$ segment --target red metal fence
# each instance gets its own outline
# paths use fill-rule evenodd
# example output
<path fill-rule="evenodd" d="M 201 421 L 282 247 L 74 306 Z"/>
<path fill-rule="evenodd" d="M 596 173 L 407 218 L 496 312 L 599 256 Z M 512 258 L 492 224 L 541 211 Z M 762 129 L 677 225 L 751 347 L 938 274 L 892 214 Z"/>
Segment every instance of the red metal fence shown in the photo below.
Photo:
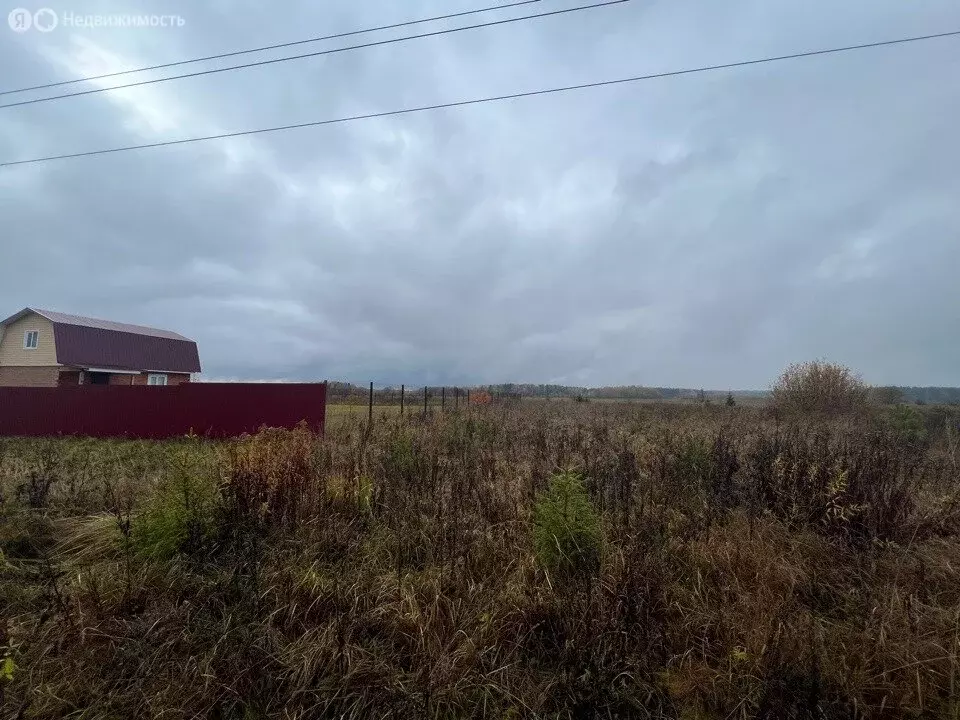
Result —
<path fill-rule="evenodd" d="M 304 420 L 314 430 L 322 433 L 325 419 L 326 384 L 290 384 L 190 383 L 177 386 L 160 387 L 140 386 L 86 386 L 51 388 L 0 388 L 0 436 L 51 436 L 64 435 L 158 439 L 194 434 L 215 437 L 228 437 L 256 431 L 263 426 L 290 428 Z"/>

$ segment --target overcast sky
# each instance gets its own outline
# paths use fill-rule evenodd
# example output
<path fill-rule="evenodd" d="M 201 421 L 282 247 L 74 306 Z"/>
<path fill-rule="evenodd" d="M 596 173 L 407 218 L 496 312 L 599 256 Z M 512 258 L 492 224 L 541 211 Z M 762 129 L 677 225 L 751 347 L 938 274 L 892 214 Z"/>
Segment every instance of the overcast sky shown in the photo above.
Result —
<path fill-rule="evenodd" d="M 173 329 L 198 341 L 206 378 L 372 380 L 379 383 L 540 382 L 734 388 L 765 388 L 788 362 L 823 357 L 848 364 L 879 384 L 960 385 L 960 37 L 448 110 L 204 143 L 0 169 L 0 317 L 31 306 Z M 0 111 L 0 161 L 308 121 L 960 29 L 958 0 L 684 0 L 632 0 L 624 5 L 240 71 Z M 180 28 L 70 28 L 12 33 L 0 17 L 0 91 L 484 6 L 494 0 L 351 0 L 271 2 L 250 0 L 115 2 L 49 0 L 55 12 L 176 14 L 186 21 Z M 571 6 L 571 0 L 544 0 L 531 6 L 379 35 L 388 37 Z M 328 48 L 376 38 L 366 36 L 327 44 Z"/>

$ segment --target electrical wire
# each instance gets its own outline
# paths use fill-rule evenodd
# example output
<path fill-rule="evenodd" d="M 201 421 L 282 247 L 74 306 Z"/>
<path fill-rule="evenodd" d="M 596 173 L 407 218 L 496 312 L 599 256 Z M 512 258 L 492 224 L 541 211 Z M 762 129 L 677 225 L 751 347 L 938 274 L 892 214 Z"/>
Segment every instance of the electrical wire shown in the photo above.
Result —
<path fill-rule="evenodd" d="M 57 155 L 0 163 L 1 168 L 138 150 L 196 143 L 208 141 L 344 123 L 356 121 L 496 102 L 601 87 L 756 65 L 768 63 L 925 41 L 942 38 L 960 36 L 960 30 L 948 32 L 789 54 L 629 77 L 465 100 L 316 121 L 190 138 Z"/>
<path fill-rule="evenodd" d="M 402 22 L 304 39 L 207 56 L 102 74 L 88 77 L 55 82 L 15 89 L 0 91 L 0 96 L 8 95 L 69 85 L 84 82 L 88 82 L 137 73 L 168 68 L 255 53 L 291 47 L 318 42 L 377 32 L 461 17 L 492 11 L 512 8 L 541 2 L 541 0 L 521 0 L 507 4 L 495 5 L 467 11 Z"/>
<path fill-rule="evenodd" d="M 572 13 L 587 10 L 623 4 L 631 0 L 606 0 L 602 2 L 512 18 L 441 30 L 349 46 L 278 58 L 247 63 L 221 68 L 216 68 L 177 75 L 134 82 L 116 86 L 104 87 L 64 94 L 0 104 L 0 109 L 30 105 L 135 87 L 262 66 L 374 47 L 471 30 Z"/>

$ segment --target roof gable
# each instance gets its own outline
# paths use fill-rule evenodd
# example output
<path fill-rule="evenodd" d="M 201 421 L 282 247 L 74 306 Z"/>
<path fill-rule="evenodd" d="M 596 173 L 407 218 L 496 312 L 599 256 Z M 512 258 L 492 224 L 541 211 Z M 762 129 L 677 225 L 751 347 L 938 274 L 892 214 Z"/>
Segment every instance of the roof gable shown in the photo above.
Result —
<path fill-rule="evenodd" d="M 24 309 L 5 319 L 0 322 L 0 332 L 7 325 L 11 324 L 31 314 L 40 314 L 29 308 L 24 308 Z"/>

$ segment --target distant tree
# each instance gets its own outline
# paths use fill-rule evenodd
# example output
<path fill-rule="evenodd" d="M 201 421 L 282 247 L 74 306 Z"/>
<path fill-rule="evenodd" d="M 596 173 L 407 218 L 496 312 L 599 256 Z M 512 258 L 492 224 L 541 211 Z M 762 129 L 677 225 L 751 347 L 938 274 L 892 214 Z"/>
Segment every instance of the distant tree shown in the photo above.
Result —
<path fill-rule="evenodd" d="M 779 409 L 812 412 L 846 412 L 862 406 L 867 402 L 868 389 L 860 377 L 849 368 L 840 364 L 819 360 L 802 363 L 792 364 L 782 373 L 772 389 L 773 404 Z"/>
<path fill-rule="evenodd" d="M 706 404 L 707 400 L 705 391 L 701 388 L 697 394 L 697 398 L 698 402 L 702 404 Z"/>
<path fill-rule="evenodd" d="M 732 392 L 728 392 L 725 403 L 728 407 L 732 407 L 736 406 L 736 402 Z"/>
<path fill-rule="evenodd" d="M 869 389 L 869 398 L 871 402 L 881 405 L 895 405 L 903 402 L 904 398 L 904 393 L 900 388 L 891 386 L 873 387 Z"/>
<path fill-rule="evenodd" d="M 955 404 L 960 403 L 960 388 L 950 387 L 903 387 L 899 388 L 904 395 L 903 402 L 915 403 L 918 400 L 922 400 L 926 403 L 933 404 L 941 403 L 948 404 Z"/>

